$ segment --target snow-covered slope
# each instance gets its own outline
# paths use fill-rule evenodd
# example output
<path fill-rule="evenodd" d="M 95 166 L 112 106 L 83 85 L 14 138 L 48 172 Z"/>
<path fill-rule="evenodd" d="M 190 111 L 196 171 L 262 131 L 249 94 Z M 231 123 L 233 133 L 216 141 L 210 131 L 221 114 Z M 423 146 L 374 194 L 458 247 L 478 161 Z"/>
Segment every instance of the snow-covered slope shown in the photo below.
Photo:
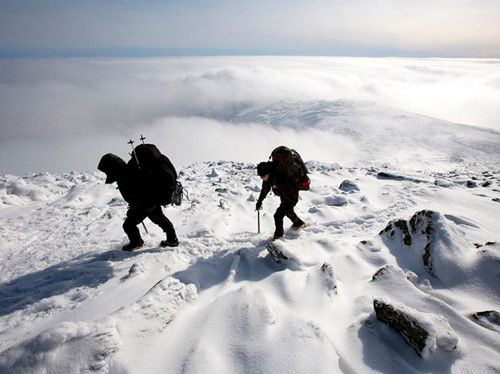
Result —
<path fill-rule="evenodd" d="M 347 152 L 349 158 L 365 164 L 376 161 L 407 169 L 411 168 L 419 170 L 423 168 L 436 170 L 470 164 L 479 164 L 490 168 L 498 163 L 500 156 L 500 133 L 493 130 L 477 127 L 461 125 L 418 114 L 406 112 L 368 101 L 348 100 L 324 101 L 289 101 L 265 106 L 253 107 L 243 111 L 230 120 L 235 123 L 261 123 L 280 130 L 291 128 L 300 133 L 303 139 L 300 144 L 307 143 L 310 137 L 317 147 L 309 147 L 308 152 L 327 160 L 328 152 L 339 159 L 348 161 L 339 153 Z M 325 140 L 335 136 L 335 142 L 327 144 L 338 149 L 325 149 Z M 280 138 L 282 133 L 275 137 Z"/>
<path fill-rule="evenodd" d="M 264 247 L 273 231 L 273 214 L 279 199 L 270 195 L 265 201 L 261 218 L 262 234 L 257 234 L 257 218 L 253 208 L 261 186 L 252 164 L 225 161 L 197 163 L 183 169 L 180 177 L 191 198 L 180 207 L 164 209 L 177 228 L 181 246 L 170 250 L 157 247 L 164 234 L 148 221 L 144 248 L 128 254 L 119 250 L 125 239 L 121 226 L 127 207 L 114 188 L 104 184 L 104 175 L 98 172 L 0 177 L 0 373 L 75 373 L 92 371 L 118 373 L 326 373 L 413 372 L 494 373 L 499 371 L 500 239 L 498 231 L 500 192 L 500 171 L 478 167 L 460 171 L 443 172 L 398 170 L 362 166 L 350 168 L 313 161 L 308 162 L 312 184 L 312 191 L 302 192 L 296 211 L 309 225 L 299 233 L 286 231 L 284 241 L 278 244 L 289 259 L 280 263 L 273 262 Z M 390 305 L 429 331 L 422 350 L 413 349 L 400 334 L 378 319 L 373 305 Z"/>

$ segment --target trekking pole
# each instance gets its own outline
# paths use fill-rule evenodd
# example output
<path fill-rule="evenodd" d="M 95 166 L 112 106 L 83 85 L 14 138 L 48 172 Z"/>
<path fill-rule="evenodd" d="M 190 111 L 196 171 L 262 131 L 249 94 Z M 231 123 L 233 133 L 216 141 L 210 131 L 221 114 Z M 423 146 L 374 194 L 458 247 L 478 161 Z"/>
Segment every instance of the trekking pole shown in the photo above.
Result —
<path fill-rule="evenodd" d="M 142 144 L 144 144 L 144 140 L 147 138 L 145 137 L 141 134 L 140 139 L 142 142 Z"/>
<path fill-rule="evenodd" d="M 135 159 L 139 169 L 141 169 L 140 166 L 135 150 L 135 148 L 133 146 L 134 141 L 131 138 L 128 143 L 129 144 L 131 145 L 132 149 L 132 153 Z M 142 225 L 147 234 L 149 234 L 149 233 L 143 221 L 142 220 Z M 142 139 L 142 135 L 141 133 L 141 137 Z"/>
<path fill-rule="evenodd" d="M 135 149 L 133 146 L 134 141 L 130 139 L 128 143 L 129 144 L 131 145 L 132 149 L 132 153 L 135 159 L 139 169 L 140 169 L 140 165 L 136 154 Z"/>
<path fill-rule="evenodd" d="M 258 234 L 260 234 L 260 210 L 257 210 L 258 216 L 257 214 L 258 220 L 257 220 L 258 222 Z"/>

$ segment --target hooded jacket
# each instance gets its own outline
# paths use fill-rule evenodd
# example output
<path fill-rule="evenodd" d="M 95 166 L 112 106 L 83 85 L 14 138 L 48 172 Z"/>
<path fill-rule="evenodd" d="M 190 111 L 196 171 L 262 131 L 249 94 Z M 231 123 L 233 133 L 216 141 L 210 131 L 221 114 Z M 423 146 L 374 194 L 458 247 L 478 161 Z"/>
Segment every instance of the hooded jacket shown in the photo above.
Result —
<path fill-rule="evenodd" d="M 123 160 L 114 154 L 108 153 L 102 157 L 97 168 L 107 175 L 106 184 L 117 182 L 119 190 L 124 200 L 132 207 L 150 207 L 158 205 L 154 200 L 151 192 L 152 188 L 151 184 L 148 179 L 139 169 L 130 166 Z"/>

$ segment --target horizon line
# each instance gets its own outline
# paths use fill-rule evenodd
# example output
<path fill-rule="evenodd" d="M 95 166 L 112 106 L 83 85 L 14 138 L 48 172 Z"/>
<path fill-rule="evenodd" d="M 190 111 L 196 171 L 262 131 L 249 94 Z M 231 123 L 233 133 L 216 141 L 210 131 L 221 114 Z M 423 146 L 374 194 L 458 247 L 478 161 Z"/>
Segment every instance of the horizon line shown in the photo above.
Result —
<path fill-rule="evenodd" d="M 278 57 L 282 56 L 297 57 L 342 57 L 375 58 L 409 58 L 476 59 L 500 59 L 500 56 L 486 56 L 446 55 L 438 55 L 431 53 L 418 53 L 410 51 L 392 50 L 375 51 L 363 53 L 359 53 L 351 51 L 342 51 L 326 53 L 318 51 L 312 52 L 285 50 L 251 50 L 211 49 L 149 48 L 129 48 L 70 48 L 28 49 L 0 48 L 0 60 L 28 59 L 59 59 L 82 58 L 144 58 L 167 57 L 216 57 L 273 56 Z"/>

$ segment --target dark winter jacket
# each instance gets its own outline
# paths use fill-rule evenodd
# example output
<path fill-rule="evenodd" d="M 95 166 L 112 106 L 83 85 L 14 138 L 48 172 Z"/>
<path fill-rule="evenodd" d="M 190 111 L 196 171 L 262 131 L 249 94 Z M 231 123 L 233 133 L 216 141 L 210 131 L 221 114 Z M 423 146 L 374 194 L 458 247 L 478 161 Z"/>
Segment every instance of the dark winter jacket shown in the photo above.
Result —
<path fill-rule="evenodd" d="M 131 208 L 140 208 L 151 207 L 159 205 L 155 200 L 152 191 L 154 187 L 147 177 L 141 173 L 140 169 L 127 165 L 121 158 L 110 153 L 103 156 L 97 168 L 107 175 L 106 184 L 117 182 L 119 191 L 126 202 L 128 202 Z"/>
<path fill-rule="evenodd" d="M 292 202 L 297 201 L 298 197 L 298 189 L 297 185 L 290 180 L 285 176 L 280 175 L 279 173 L 274 170 L 272 170 L 269 175 L 269 179 L 267 181 L 263 181 L 262 186 L 261 192 L 259 196 L 258 201 L 262 202 L 270 191 L 272 189 L 275 194 L 285 200 Z"/>

